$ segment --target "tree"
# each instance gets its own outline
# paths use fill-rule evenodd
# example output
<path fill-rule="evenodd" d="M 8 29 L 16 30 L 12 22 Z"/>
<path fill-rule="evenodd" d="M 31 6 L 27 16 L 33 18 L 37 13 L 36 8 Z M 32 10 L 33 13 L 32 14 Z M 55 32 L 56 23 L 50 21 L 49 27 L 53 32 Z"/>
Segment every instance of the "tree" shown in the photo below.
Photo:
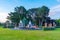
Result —
<path fill-rule="evenodd" d="M 37 14 L 38 19 L 39 17 L 39 26 L 41 23 L 41 27 L 43 22 L 44 21 L 46 20 L 46 17 L 48 17 L 49 13 L 49 8 L 45 6 L 42 6 L 42 7 L 38 9 Z"/>
<path fill-rule="evenodd" d="M 8 18 L 10 20 L 14 23 L 15 23 L 15 26 L 18 26 L 20 20 L 21 20 L 25 17 L 26 11 L 26 9 L 22 6 L 18 7 L 16 7 L 14 12 L 10 12 Z"/>
<path fill-rule="evenodd" d="M 25 19 L 29 22 L 30 21 L 34 22 L 36 25 L 40 25 L 41 24 L 42 26 L 42 22 L 46 20 L 46 16 L 47 18 L 49 14 L 49 8 L 45 6 L 43 6 L 40 8 L 32 8 L 28 10 L 27 10 L 22 6 L 18 7 L 16 7 L 14 11 L 15 12 L 10 12 L 8 18 L 10 20 L 14 23 L 15 23 L 16 26 L 18 26 L 20 20 L 24 20 Z"/>
<path fill-rule="evenodd" d="M 28 15 L 31 17 L 29 18 L 32 22 L 33 23 L 36 25 L 37 25 L 36 13 L 37 13 L 38 8 L 32 8 L 28 10 Z"/>
<path fill-rule="evenodd" d="M 60 19 L 57 19 L 56 22 L 56 24 L 59 28 L 60 26 Z"/>

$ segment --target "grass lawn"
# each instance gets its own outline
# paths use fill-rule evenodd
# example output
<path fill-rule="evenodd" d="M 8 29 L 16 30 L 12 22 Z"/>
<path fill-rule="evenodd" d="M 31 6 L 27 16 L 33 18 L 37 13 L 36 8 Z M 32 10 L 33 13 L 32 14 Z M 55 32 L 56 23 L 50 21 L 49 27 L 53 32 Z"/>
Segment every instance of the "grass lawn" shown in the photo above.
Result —
<path fill-rule="evenodd" d="M 49 31 L 37 30 L 13 30 L 4 28 L 0 28 L 0 40 L 60 40 L 60 29 L 57 29 L 53 31 Z"/>

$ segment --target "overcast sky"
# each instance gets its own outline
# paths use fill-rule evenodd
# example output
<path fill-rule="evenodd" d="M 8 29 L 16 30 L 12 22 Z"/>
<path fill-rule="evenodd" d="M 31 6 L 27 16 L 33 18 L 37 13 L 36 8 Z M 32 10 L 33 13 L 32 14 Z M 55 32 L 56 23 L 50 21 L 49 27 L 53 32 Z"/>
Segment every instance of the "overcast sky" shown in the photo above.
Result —
<path fill-rule="evenodd" d="M 27 9 L 32 8 L 40 7 L 44 5 L 48 7 L 49 8 L 50 8 L 49 16 L 53 19 L 57 19 L 60 18 L 60 0 L 0 0 L 0 22 L 5 22 L 6 20 L 6 18 L 9 12 L 13 11 L 16 6 L 23 6 Z"/>

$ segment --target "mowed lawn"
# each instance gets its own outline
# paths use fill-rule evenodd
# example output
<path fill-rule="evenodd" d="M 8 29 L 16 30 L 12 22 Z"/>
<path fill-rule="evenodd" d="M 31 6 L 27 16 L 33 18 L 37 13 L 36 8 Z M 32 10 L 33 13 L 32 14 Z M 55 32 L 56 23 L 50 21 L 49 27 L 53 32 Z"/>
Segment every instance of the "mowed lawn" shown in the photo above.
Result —
<path fill-rule="evenodd" d="M 60 40 L 60 29 L 57 29 L 53 31 L 49 31 L 37 30 L 15 30 L 4 28 L 0 28 L 0 40 Z"/>

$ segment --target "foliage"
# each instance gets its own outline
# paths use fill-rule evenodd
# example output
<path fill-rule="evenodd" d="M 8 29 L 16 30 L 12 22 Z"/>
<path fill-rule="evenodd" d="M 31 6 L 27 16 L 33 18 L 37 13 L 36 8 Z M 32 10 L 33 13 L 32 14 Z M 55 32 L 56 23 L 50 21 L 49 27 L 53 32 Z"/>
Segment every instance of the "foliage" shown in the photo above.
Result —
<path fill-rule="evenodd" d="M 16 7 L 14 12 L 10 12 L 9 15 L 8 19 L 10 20 L 17 25 L 18 25 L 18 24 L 20 21 L 21 20 L 25 17 L 26 9 L 22 6 L 18 7 Z"/>
<path fill-rule="evenodd" d="M 55 30 L 55 28 L 50 28 L 46 27 L 48 28 L 44 28 L 44 31 L 51 30 Z"/>
<path fill-rule="evenodd" d="M 48 17 L 49 13 L 49 8 L 45 6 L 42 6 L 42 7 L 38 9 L 37 14 L 38 17 L 41 18 Z"/>
<path fill-rule="evenodd" d="M 42 7 L 38 9 L 37 13 L 37 17 L 39 21 L 39 26 L 41 23 L 41 27 L 43 22 L 43 21 L 48 20 L 46 18 L 48 17 L 49 13 L 49 8 L 45 6 L 42 6 Z"/>
<path fill-rule="evenodd" d="M 56 22 L 56 24 L 59 28 L 60 26 L 60 19 L 57 19 Z"/>
<path fill-rule="evenodd" d="M 8 18 L 10 20 L 17 25 L 18 25 L 19 21 L 24 19 L 25 18 L 28 22 L 31 21 L 35 23 L 36 25 L 40 25 L 41 24 L 42 26 L 42 22 L 47 19 L 44 17 L 48 17 L 49 12 L 49 8 L 45 6 L 43 6 L 40 8 L 32 8 L 28 10 L 27 10 L 22 6 L 18 7 L 16 7 L 14 11 L 15 12 L 10 12 Z"/>
<path fill-rule="evenodd" d="M 4 23 L 0 23 L 0 26 L 4 25 L 2 24 Z"/>

